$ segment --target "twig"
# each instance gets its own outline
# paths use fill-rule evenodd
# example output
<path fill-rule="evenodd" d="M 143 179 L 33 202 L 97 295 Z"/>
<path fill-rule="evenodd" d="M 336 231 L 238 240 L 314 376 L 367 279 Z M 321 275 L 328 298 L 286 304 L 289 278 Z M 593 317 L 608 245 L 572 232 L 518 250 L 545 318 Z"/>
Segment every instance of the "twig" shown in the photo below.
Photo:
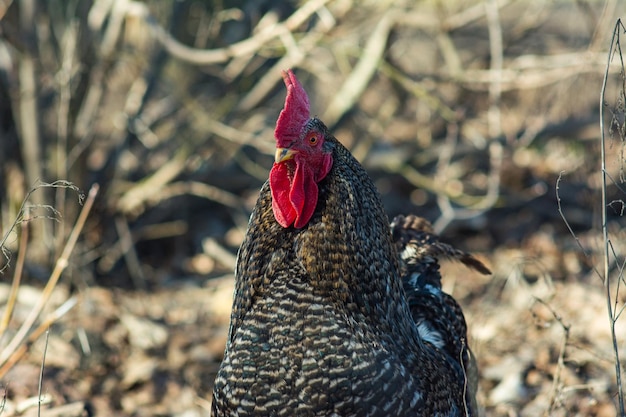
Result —
<path fill-rule="evenodd" d="M 463 375 L 463 387 L 464 409 L 464 416 L 469 417 L 471 413 L 476 406 L 475 391 L 477 387 L 472 386 L 470 389 L 470 382 L 469 377 L 467 371 L 468 367 L 471 366 L 471 352 L 467 346 L 465 338 L 461 338 L 462 349 L 459 351 L 457 359 L 462 365 L 461 368 Z M 470 357 L 466 363 L 463 356 L 463 352 L 467 352 Z M 472 405 L 468 408 L 468 401 Z"/>
<path fill-rule="evenodd" d="M 126 191 L 119 199 L 116 205 L 117 210 L 123 214 L 136 216 L 143 211 L 143 206 L 147 200 L 178 176 L 184 170 L 186 159 L 190 152 L 187 146 L 182 146 L 176 153 L 171 160 L 167 162 L 149 176 Z"/>
<path fill-rule="evenodd" d="M 466 205 L 465 208 L 453 208 L 449 200 L 449 195 L 443 194 L 444 198 L 438 198 L 438 202 L 439 206 L 442 210 L 442 214 L 433 225 L 435 232 L 439 234 L 447 227 L 452 220 L 465 220 L 474 218 L 481 215 L 496 204 L 500 195 L 500 175 L 502 167 L 503 155 L 504 154 L 502 144 L 497 141 L 493 141 L 489 144 L 490 166 L 487 188 L 485 195 L 477 201 L 470 205 Z M 441 188 L 436 188 L 438 197 L 441 193 Z M 455 200 L 460 201 L 460 199 Z"/>
<path fill-rule="evenodd" d="M 0 355 L 0 366 L 4 366 L 15 350 L 21 345 L 43 309 L 43 308 L 50 298 L 55 287 L 62 273 L 68 265 L 68 261 L 84 225 L 88 215 L 93 205 L 94 201 L 99 189 L 98 185 L 94 183 L 89 192 L 86 201 L 70 234 L 61 255 L 58 259 L 47 283 L 42 292 L 42 294 L 37 303 L 30 312 L 20 328 L 11 341 L 5 348 Z"/>
<path fill-rule="evenodd" d="M 122 29 L 130 1 L 128 0 L 114 0 L 109 14 L 107 26 L 100 44 L 100 54 L 104 57 L 109 57 L 115 50 L 115 46 L 119 37 L 122 32 Z"/>
<path fill-rule="evenodd" d="M 458 211 L 453 208 L 449 200 L 444 194 L 438 193 L 437 200 L 442 213 L 433 226 L 436 232 L 440 234 L 453 219 L 477 217 L 496 204 L 499 195 L 501 166 L 503 157 L 502 144 L 496 139 L 502 134 L 501 125 L 500 103 L 501 93 L 502 49 L 502 32 L 498 14 L 498 5 L 496 0 L 490 0 L 485 6 L 489 29 L 489 33 L 491 57 L 491 71 L 494 76 L 489 85 L 489 93 L 490 105 L 488 115 L 489 134 L 491 141 L 489 146 L 490 156 L 490 172 L 487 193 L 480 203 L 473 206 L 471 210 Z M 449 145 L 450 151 L 441 155 L 438 167 L 447 167 L 452 154 L 452 144 Z M 449 123 L 448 128 L 453 134 L 455 141 L 458 134 L 458 128 L 455 123 Z"/>
<path fill-rule="evenodd" d="M 48 347 L 50 330 L 49 327 L 46 330 L 46 335 L 40 371 L 38 386 L 38 417 L 41 417 L 42 392 L 45 363 L 46 355 Z"/>
<path fill-rule="evenodd" d="M 168 237 L 184 235 L 188 230 L 188 225 L 186 221 L 180 220 L 168 222 L 144 226 L 135 230 L 129 230 L 133 245 L 142 240 L 162 239 Z M 108 247 L 103 256 L 98 255 L 93 257 L 101 257 L 96 266 L 101 273 L 109 273 L 118 260 L 125 255 L 125 244 L 121 238 L 117 242 Z"/>
<path fill-rule="evenodd" d="M 84 402 L 80 401 L 55 407 L 51 408 L 45 410 L 44 417 L 79 417 L 88 416 L 92 415 L 86 411 L 86 406 Z M 36 414 L 33 412 L 25 412 L 19 415 L 22 417 L 34 417 Z"/>
<path fill-rule="evenodd" d="M 488 126 L 490 138 L 492 141 L 502 134 L 501 123 L 500 102 L 502 89 L 501 88 L 501 75 L 503 64 L 503 53 L 502 30 L 499 18 L 497 0 L 488 0 L 485 4 L 489 32 L 490 54 L 491 58 L 490 67 L 491 73 L 493 77 L 489 85 L 489 96 L 490 106 L 488 112 Z"/>
<path fill-rule="evenodd" d="M 330 0 L 312 0 L 306 2 L 288 18 L 283 22 L 267 26 L 248 39 L 232 44 L 227 47 L 207 50 L 193 48 L 180 43 L 161 27 L 149 13 L 147 7 L 134 7 L 126 11 L 135 13 L 145 19 L 157 40 L 172 56 L 189 63 L 199 65 L 205 65 L 223 63 L 233 58 L 247 55 L 257 51 L 270 41 L 284 33 L 292 32 L 300 26 Z"/>
<path fill-rule="evenodd" d="M 62 317 L 68 312 L 77 304 L 78 300 L 76 296 L 73 296 L 62 304 L 62 305 L 44 319 L 39 326 L 33 330 L 26 340 L 26 343 L 20 345 L 14 350 L 10 352 L 8 358 L 0 364 L 0 379 L 21 359 L 28 350 L 28 349 L 51 325 Z"/>
<path fill-rule="evenodd" d="M 4 386 L 3 388 L 2 399 L 0 402 L 0 416 L 5 410 L 5 409 L 7 401 L 7 396 L 8 386 Z"/>
<path fill-rule="evenodd" d="M 0 240 L 0 249 L 6 260 L 6 264 L 0 267 L 0 274 L 10 265 L 10 257 L 5 250 L 5 246 L 8 239 L 18 224 L 38 218 L 38 216 L 30 216 L 26 220 L 25 215 L 26 211 L 29 206 L 28 203 L 32 195 L 41 188 L 51 188 L 62 187 L 69 188 L 79 193 L 79 201 L 82 205 L 83 196 L 79 189 L 73 183 L 63 180 L 59 180 L 51 183 L 46 183 L 38 181 L 35 184 L 26 195 L 22 201 L 17 216 Z M 43 208 L 47 209 L 56 214 L 56 209 L 50 206 L 41 204 L 33 207 Z"/>
<path fill-rule="evenodd" d="M 94 120 L 97 120 L 96 114 L 100 106 L 105 88 L 104 87 L 105 78 L 114 61 L 110 57 L 116 51 L 115 47 L 122 31 L 125 15 L 130 10 L 135 10 L 132 6 L 136 3 L 128 0 L 116 0 L 112 2 L 96 2 L 89 15 L 89 25 L 94 32 L 105 31 L 98 52 L 98 62 L 94 65 L 89 78 L 88 89 L 82 105 L 78 111 L 74 125 L 74 136 L 80 139 L 79 143 L 71 150 L 68 158 L 68 167 L 72 166 L 93 138 L 91 130 L 94 125 Z M 107 22 L 106 29 L 101 28 Z"/>
<path fill-rule="evenodd" d="M 555 409 L 557 394 L 562 388 L 561 383 L 562 385 L 561 373 L 565 366 L 564 361 L 566 350 L 570 335 L 571 325 L 565 324 L 561 316 L 547 303 L 542 299 L 533 295 L 533 299 L 547 308 L 555 319 L 561 326 L 564 332 L 564 334 L 560 348 L 559 355 L 557 362 L 557 367 L 554 372 L 553 379 L 551 398 L 549 407 L 544 414 L 544 416 L 551 416 Z"/>
<path fill-rule="evenodd" d="M 158 204 L 160 201 L 180 195 L 188 194 L 208 199 L 235 210 L 242 211 L 242 203 L 241 198 L 229 192 L 214 186 L 196 181 L 183 181 L 172 183 L 165 187 L 159 195 L 154 195 L 154 200 L 150 200 L 150 204 Z"/>
<path fill-rule="evenodd" d="M 502 92 L 539 88 L 560 82 L 567 78 L 587 73 L 600 74 L 602 68 L 600 62 L 603 54 L 586 51 L 585 52 L 571 53 L 548 56 L 520 56 L 500 72 Z M 454 79 L 472 91 L 487 91 L 493 79 L 494 75 L 492 70 L 483 70 L 467 69 Z"/>
<path fill-rule="evenodd" d="M 557 210 L 560 216 L 568 230 L 570 234 L 575 240 L 581 252 L 591 263 L 593 265 L 593 257 L 591 253 L 585 248 L 571 226 L 565 215 L 562 207 L 562 203 L 560 195 L 560 184 L 562 180 L 563 172 L 560 172 L 556 182 L 555 189 L 555 194 L 557 202 Z M 592 268 L 596 275 L 602 280 L 602 275 L 594 265 Z"/>
<path fill-rule="evenodd" d="M 435 179 L 435 185 L 440 189 L 445 189 L 446 175 L 446 171 L 449 166 L 458 137 L 459 131 L 457 123 L 448 123 L 447 128 L 447 134 L 445 140 L 445 144 L 440 152 L 437 164 L 437 169 Z M 447 195 L 439 192 L 437 194 L 437 202 L 438 206 L 441 211 L 441 215 L 436 221 L 433 227 L 436 233 L 441 233 L 445 228 L 455 217 L 455 211 Z"/>
<path fill-rule="evenodd" d="M 333 126 L 354 104 L 362 94 L 366 87 L 375 73 L 384 53 L 389 34 L 394 24 L 397 11 L 392 10 L 385 13 L 374 29 L 365 46 L 360 59 L 349 76 L 334 97 L 323 116 L 323 120 L 330 126 Z"/>
<path fill-rule="evenodd" d="M 44 395 L 42 396 L 36 396 L 27 398 L 19 402 L 15 407 L 15 412 L 20 416 L 26 416 L 33 417 L 38 415 L 38 409 L 40 404 L 48 404 L 52 402 L 52 395 Z M 35 408 L 35 410 L 31 409 Z"/>
<path fill-rule="evenodd" d="M 485 7 L 481 2 L 462 11 L 446 18 L 443 24 L 443 28 L 447 31 L 455 30 L 467 25 L 481 18 L 485 15 Z M 494 2 L 495 10 L 503 8 L 512 2 L 512 0 L 502 0 Z"/>
<path fill-rule="evenodd" d="M 13 1 L 11 0 L 6 0 L 8 1 L 3 1 L 0 5 L 0 19 L 1 21 L 4 17 L 7 11 L 11 5 Z M 2 411 L 0 408 L 0 412 Z"/>
<path fill-rule="evenodd" d="M 606 68 L 603 80 L 599 106 L 600 106 L 601 152 L 601 161 L 602 183 L 601 191 L 602 213 L 602 233 L 604 245 L 604 254 L 603 258 L 604 274 L 604 285 L 606 294 L 607 312 L 609 318 L 615 361 L 616 382 L 618 386 L 618 399 L 621 416 L 626 416 L 624 392 L 621 376 L 621 366 L 618 341 L 615 330 L 615 320 L 611 297 L 609 261 L 610 255 L 609 244 L 610 240 L 609 237 L 607 211 L 607 185 L 606 148 L 604 118 L 605 98 L 610 66 L 615 52 L 619 55 L 622 71 L 622 77 L 624 77 L 624 64 L 620 41 L 620 30 L 626 31 L 626 29 L 619 18 L 615 25 L 611 40 Z"/>
<path fill-rule="evenodd" d="M 267 141 L 259 140 L 258 136 L 252 133 L 246 132 L 212 119 L 208 118 L 204 110 L 201 111 L 197 106 L 193 108 L 193 116 L 203 115 L 201 119 L 196 117 L 193 127 L 201 132 L 206 132 L 214 134 L 222 138 L 239 145 L 251 145 L 258 151 L 270 155 L 274 152 L 275 146 L 268 139 Z M 185 109 L 191 109 L 189 106 Z"/>
<path fill-rule="evenodd" d="M 625 416 L 626 412 L 624 401 L 624 392 L 621 375 L 621 365 L 619 351 L 619 345 L 615 329 L 616 320 L 621 312 L 616 316 L 612 302 L 610 272 L 610 264 L 611 254 L 616 255 L 612 250 L 612 244 L 609 236 L 607 210 L 609 206 L 607 196 L 607 178 L 614 182 L 607 169 L 606 142 L 604 116 L 604 109 L 606 105 L 606 91 L 611 65 L 615 54 L 619 54 L 623 77 L 624 65 L 619 36 L 621 30 L 626 30 L 619 18 L 615 25 L 611 42 L 601 90 L 599 109 L 600 114 L 601 170 L 602 175 L 601 194 L 602 213 L 601 224 L 603 244 L 603 274 L 594 265 L 592 268 L 595 274 L 602 280 L 605 291 L 610 330 L 613 348 L 616 379 L 618 390 L 618 404 L 620 411 L 620 415 Z M 556 192 L 558 211 L 563 221 L 582 252 L 589 259 L 593 259 L 590 253 L 585 249 L 573 230 L 563 212 L 559 192 L 559 185 L 562 178 L 562 172 L 557 179 Z"/>
<path fill-rule="evenodd" d="M 624 278 L 624 268 L 626 264 L 626 258 L 622 263 L 618 262 L 618 255 L 612 242 L 610 242 L 610 249 L 614 260 L 615 258 L 615 267 L 619 270 L 618 277 L 616 284 L 614 303 L 613 308 L 614 316 L 614 320 L 617 321 L 626 307 L 626 303 L 619 309 L 619 295 L 621 283 Z"/>
<path fill-rule="evenodd" d="M 39 179 L 43 178 L 41 142 L 40 138 L 37 98 L 38 89 L 37 80 L 37 72 L 33 53 L 35 49 L 36 35 L 36 11 L 38 2 L 31 0 L 20 0 L 19 5 L 19 18 L 20 30 L 27 46 L 20 55 L 19 62 L 19 105 L 15 107 L 19 109 L 18 117 L 20 137 L 22 143 L 20 147 L 24 161 L 26 175 L 28 183 L 34 183 Z M 48 222 L 37 222 L 33 227 L 32 234 L 36 243 L 35 248 L 35 257 L 40 257 L 43 246 L 44 240 L 50 237 Z M 44 196 L 38 193 L 33 196 L 33 200 L 36 205 L 43 205 Z"/>
<path fill-rule="evenodd" d="M 21 233 L 17 259 L 10 292 L 0 326 L 0 339 L 1 341 L 5 331 L 7 329 L 13 313 L 16 302 L 26 256 L 28 237 L 28 232 L 29 228 L 27 223 L 21 223 Z"/>
<path fill-rule="evenodd" d="M 461 76 L 463 71 L 460 57 L 450 34 L 447 31 L 439 30 L 436 36 L 437 45 L 445 63 L 445 67 L 447 68 L 448 72 L 453 79 L 455 79 Z"/>
<path fill-rule="evenodd" d="M 282 79 L 281 75 L 281 70 L 299 66 L 306 56 L 319 42 L 336 24 L 336 19 L 343 17 L 343 14 L 336 16 L 329 16 L 333 19 L 320 19 L 316 24 L 314 30 L 307 32 L 297 45 L 297 50 L 287 47 L 287 53 L 263 75 L 261 79 L 255 83 L 254 87 L 241 99 L 237 105 L 237 110 L 244 111 L 248 111 L 258 105 Z M 322 16 L 329 14 L 325 8 L 321 8 L 317 13 Z M 348 9 L 346 8 L 345 13 Z"/>
<path fill-rule="evenodd" d="M 458 132 L 457 122 L 458 116 L 453 110 L 446 106 L 438 99 L 425 92 L 424 88 L 403 76 L 388 64 L 384 68 L 387 75 L 399 82 L 408 90 L 414 93 L 417 97 L 422 99 L 441 115 L 448 122 L 448 131 L 447 144 L 438 159 L 438 180 L 433 182 L 413 170 L 408 166 L 402 169 L 403 176 L 419 187 L 434 190 L 437 195 L 438 204 L 442 214 L 434 225 L 435 231 L 440 234 L 453 219 L 468 219 L 476 217 L 495 205 L 500 194 L 500 176 L 504 151 L 501 143 L 494 139 L 489 145 L 490 163 L 487 193 L 478 201 L 464 201 L 465 209 L 456 209 L 452 206 L 451 201 L 470 200 L 465 197 L 453 197 L 442 185 L 445 177 L 443 173 L 449 164 L 453 145 L 448 142 L 457 140 Z M 484 6 L 482 13 L 487 13 L 489 22 L 491 54 L 492 58 L 489 82 L 490 98 L 489 123 L 490 136 L 495 139 L 501 134 L 500 115 L 499 107 L 502 90 L 501 76 L 502 72 L 502 32 L 499 21 L 498 12 L 499 7 L 496 0 L 492 0 Z M 452 74 L 455 74 L 456 51 L 451 50 L 445 54 L 449 57 L 446 60 Z M 454 44 L 447 45 L 454 50 Z"/>
<path fill-rule="evenodd" d="M 228 250 L 218 243 L 215 239 L 211 238 L 206 238 L 202 243 L 203 250 L 205 254 L 232 270 L 236 269 L 235 268 L 236 262 L 236 257 Z"/>
<path fill-rule="evenodd" d="M 620 12 L 615 10 L 621 1 L 616 0 L 608 0 L 603 3 L 603 8 L 601 14 L 595 23 L 594 29 L 588 49 L 591 50 L 596 50 L 600 49 L 602 44 L 606 39 L 606 27 L 610 25 L 615 16 Z M 587 4 L 582 1 L 577 4 Z M 591 13 L 584 13 L 584 15 L 588 15 Z M 591 8 L 591 4 L 587 5 Z M 595 22 L 591 22 L 592 26 Z"/>
<path fill-rule="evenodd" d="M 256 55 L 254 51 L 250 53 L 232 58 L 225 66 L 221 73 L 221 77 L 227 82 L 231 82 L 241 75 L 244 71 L 251 63 Z M 279 14 L 277 10 L 272 8 L 259 19 L 256 26 L 251 33 L 257 33 L 266 27 L 272 25 L 276 25 L 279 21 Z M 289 32 L 282 32 L 279 36 L 287 50 L 287 55 L 290 55 L 292 49 L 296 49 L 296 53 L 298 48 L 297 43 L 293 37 L 293 33 Z M 243 16 L 243 12 L 240 9 L 240 12 Z"/>
<path fill-rule="evenodd" d="M 403 74 L 387 62 L 382 63 L 382 72 L 394 81 L 398 82 L 405 90 L 427 105 L 431 109 L 436 112 L 445 120 L 449 122 L 456 122 L 458 117 L 455 111 L 443 102 L 438 96 L 431 94 L 425 86 L 421 83 L 413 80 Z"/>
<path fill-rule="evenodd" d="M 126 219 L 119 215 L 115 217 L 115 224 L 117 232 L 120 238 L 120 241 L 124 258 L 135 289 L 140 290 L 146 290 L 147 286 L 145 276 L 135 248 L 132 236 Z"/>
<path fill-rule="evenodd" d="M 56 175 L 57 178 L 68 178 L 67 153 L 69 123 L 70 117 L 71 83 L 73 68 L 77 45 L 78 24 L 74 21 L 65 28 L 62 41 L 62 56 L 61 69 L 56 73 L 57 86 L 59 97 L 57 114 Z M 65 234 L 65 222 L 60 222 L 56 227 L 55 232 L 56 236 L 55 249 L 60 252 Z M 66 189 L 61 187 L 56 189 L 56 206 L 60 207 L 64 204 L 66 196 Z M 58 256 L 57 252 L 54 256 Z"/>

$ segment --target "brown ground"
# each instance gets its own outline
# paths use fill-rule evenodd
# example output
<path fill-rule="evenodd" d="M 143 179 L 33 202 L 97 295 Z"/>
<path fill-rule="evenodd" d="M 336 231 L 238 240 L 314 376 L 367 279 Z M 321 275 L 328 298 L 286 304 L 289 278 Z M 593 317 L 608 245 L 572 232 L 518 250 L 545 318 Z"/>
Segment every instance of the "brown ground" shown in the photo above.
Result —
<path fill-rule="evenodd" d="M 493 276 L 481 276 L 452 263 L 444 266 L 444 286 L 464 307 L 481 373 L 479 400 L 486 416 L 613 416 L 619 412 L 613 347 L 603 276 L 601 217 L 600 134 L 598 105 L 613 25 L 626 11 L 621 2 L 431 1 L 414 6 L 412 1 L 364 2 L 312 0 L 299 9 L 295 2 L 121 2 L 112 10 L 106 1 L 44 2 L 29 15 L 27 0 L 0 7 L 0 225 L 8 258 L 0 283 L 0 313 L 5 314 L 15 267 L 26 259 L 12 320 L 0 338 L 0 366 L 7 357 L 16 362 L 0 368 L 0 387 L 5 394 L 1 416 L 37 412 L 26 404 L 37 395 L 42 362 L 44 415 L 208 416 L 212 383 L 224 348 L 232 293 L 234 261 L 256 193 L 272 165 L 272 127 L 284 100 L 279 70 L 292 66 L 311 95 L 312 106 L 374 176 L 390 215 L 413 212 L 432 220 L 445 240 L 476 254 L 492 268 Z M 626 301 L 622 271 L 626 254 L 624 224 L 624 83 L 617 53 L 611 66 L 606 98 L 607 165 L 609 211 L 611 307 L 619 312 Z M 38 302 L 80 210 L 74 190 L 42 188 L 29 196 L 29 204 L 52 204 L 59 212 L 29 206 L 29 229 L 27 251 L 17 246 L 24 238 L 8 231 L 20 212 L 19 206 L 35 180 L 67 179 L 86 192 L 94 182 L 100 184 L 99 194 L 65 271 L 33 329 L 68 300 L 77 304 L 45 332 L 33 333 L 32 342 L 16 346 L 9 344 Z M 618 316 L 614 326 L 623 370 L 626 356 L 626 319 Z M 198 50 L 225 48 L 220 54 L 199 56 Z M 248 50 L 236 43 L 253 36 Z M 172 47 L 174 39 L 196 50 Z M 570 233 L 559 208 L 578 240 Z"/>

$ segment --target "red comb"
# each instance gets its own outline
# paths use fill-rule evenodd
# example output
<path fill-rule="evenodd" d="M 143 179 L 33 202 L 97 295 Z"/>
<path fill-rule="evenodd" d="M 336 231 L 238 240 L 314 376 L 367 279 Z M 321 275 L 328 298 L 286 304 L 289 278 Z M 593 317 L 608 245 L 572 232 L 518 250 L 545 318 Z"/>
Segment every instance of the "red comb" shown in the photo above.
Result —
<path fill-rule="evenodd" d="M 275 135 L 277 147 L 288 147 L 294 140 L 298 138 L 303 127 L 308 120 L 310 115 L 310 109 L 308 95 L 302 86 L 298 81 L 292 70 L 282 71 L 282 76 L 287 89 L 287 94 L 284 107 L 280 114 L 276 124 Z"/>

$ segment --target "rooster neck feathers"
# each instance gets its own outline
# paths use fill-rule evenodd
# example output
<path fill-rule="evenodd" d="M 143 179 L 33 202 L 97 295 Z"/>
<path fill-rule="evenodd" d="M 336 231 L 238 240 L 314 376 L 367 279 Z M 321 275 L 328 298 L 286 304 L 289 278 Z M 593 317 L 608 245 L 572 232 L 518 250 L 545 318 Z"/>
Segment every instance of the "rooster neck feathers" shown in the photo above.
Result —
<path fill-rule="evenodd" d="M 267 183 L 262 188 L 259 199 L 251 218 L 247 236 L 241 248 L 236 272 L 238 277 L 236 303 L 243 303 L 240 309 L 242 314 L 267 288 L 261 277 L 271 275 L 271 270 L 294 263 L 306 275 L 311 288 L 341 310 L 389 338 L 414 338 L 416 333 L 402 293 L 397 254 L 392 242 L 386 215 L 383 210 L 379 195 L 368 175 L 348 150 L 333 137 L 327 134 L 326 143 L 332 150 L 333 166 L 327 177 L 318 183 L 319 193 L 316 208 L 307 224 L 299 229 L 291 227 L 285 228 L 276 221 L 274 210 L 269 210 L 273 196 Z"/>

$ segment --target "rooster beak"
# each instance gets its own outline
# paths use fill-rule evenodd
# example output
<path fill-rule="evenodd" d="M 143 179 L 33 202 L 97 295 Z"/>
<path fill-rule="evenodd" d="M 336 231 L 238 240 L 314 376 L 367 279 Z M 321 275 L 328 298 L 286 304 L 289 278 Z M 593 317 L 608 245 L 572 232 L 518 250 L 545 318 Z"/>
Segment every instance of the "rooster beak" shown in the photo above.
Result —
<path fill-rule="evenodd" d="M 297 152 L 297 151 L 287 148 L 277 148 L 275 154 L 275 163 L 279 163 L 293 158 Z"/>

